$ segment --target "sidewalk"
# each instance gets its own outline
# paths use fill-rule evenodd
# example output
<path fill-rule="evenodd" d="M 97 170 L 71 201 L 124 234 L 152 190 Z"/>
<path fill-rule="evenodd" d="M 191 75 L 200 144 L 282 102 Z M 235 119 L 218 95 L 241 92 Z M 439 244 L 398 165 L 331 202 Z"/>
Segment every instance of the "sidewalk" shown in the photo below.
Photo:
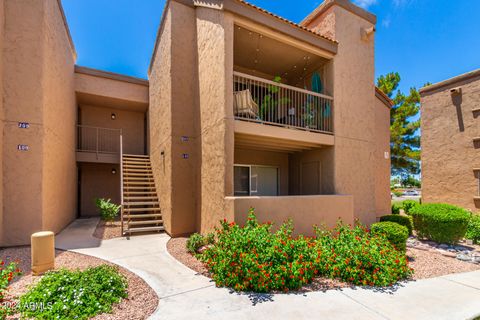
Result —
<path fill-rule="evenodd" d="M 239 294 L 223 288 L 216 288 L 208 278 L 198 275 L 193 271 L 181 264 L 168 254 L 166 247 L 169 237 L 163 234 L 132 237 L 128 240 L 121 238 L 103 241 L 95 240 L 91 235 L 98 219 L 76 221 L 59 235 L 56 240 L 56 246 L 61 249 L 66 249 L 108 260 L 128 269 L 142 277 L 157 293 L 160 298 L 159 305 L 151 319 L 296 319 L 436 319 L 460 320 L 471 319 L 480 314 L 480 271 L 446 276 L 402 284 L 398 289 L 392 292 L 380 292 L 367 289 L 348 289 L 296 294 L 261 295 L 257 294 Z"/>

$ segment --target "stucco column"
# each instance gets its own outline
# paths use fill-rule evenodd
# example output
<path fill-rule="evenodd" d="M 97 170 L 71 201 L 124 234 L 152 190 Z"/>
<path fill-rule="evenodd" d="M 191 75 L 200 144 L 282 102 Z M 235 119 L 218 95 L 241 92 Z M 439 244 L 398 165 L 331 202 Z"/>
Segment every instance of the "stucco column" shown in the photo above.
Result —
<path fill-rule="evenodd" d="M 223 11 L 223 1 L 195 1 L 196 11 L 198 56 L 199 103 L 200 117 L 200 141 L 201 147 L 200 156 L 200 189 L 201 195 L 199 227 L 201 232 L 209 231 L 223 218 L 233 221 L 233 210 L 227 208 L 225 197 L 233 194 L 233 157 L 234 143 L 232 98 L 233 100 L 233 18 Z"/>

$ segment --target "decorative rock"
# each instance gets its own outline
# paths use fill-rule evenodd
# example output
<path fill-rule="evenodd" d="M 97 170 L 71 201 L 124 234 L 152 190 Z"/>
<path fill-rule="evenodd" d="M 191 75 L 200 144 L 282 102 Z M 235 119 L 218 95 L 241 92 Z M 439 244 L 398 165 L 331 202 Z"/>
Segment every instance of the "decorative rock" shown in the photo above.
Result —
<path fill-rule="evenodd" d="M 441 244 L 437 246 L 439 247 L 438 248 L 446 250 L 450 249 L 450 246 L 446 244 Z"/>
<path fill-rule="evenodd" d="M 462 253 L 458 253 L 460 254 L 457 254 L 456 258 L 459 260 L 463 261 L 470 262 L 472 261 L 472 257 L 468 255 Z"/>
<path fill-rule="evenodd" d="M 466 242 L 467 245 L 473 245 L 473 240 L 467 239 Z"/>
<path fill-rule="evenodd" d="M 442 250 L 441 252 L 439 249 L 439 251 L 442 255 L 447 257 L 456 258 L 457 256 L 457 254 L 453 252 L 445 251 Z"/>
<path fill-rule="evenodd" d="M 197 253 L 201 254 L 205 252 L 207 249 L 211 247 L 211 245 L 203 245 L 205 246 L 201 246 L 197 251 Z"/>

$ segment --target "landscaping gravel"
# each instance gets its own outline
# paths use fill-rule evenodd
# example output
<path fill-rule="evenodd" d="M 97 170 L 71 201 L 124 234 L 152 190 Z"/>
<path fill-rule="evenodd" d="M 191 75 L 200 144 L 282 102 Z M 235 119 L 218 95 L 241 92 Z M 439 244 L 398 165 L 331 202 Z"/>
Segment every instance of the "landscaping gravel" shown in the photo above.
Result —
<path fill-rule="evenodd" d="M 413 248 L 407 248 L 407 254 L 409 261 L 409 266 L 415 270 L 412 278 L 416 280 L 420 279 L 431 278 L 454 273 L 459 273 L 480 270 L 480 265 L 461 261 L 457 259 L 442 255 L 439 251 L 417 249 Z M 180 262 L 196 272 L 210 278 L 210 274 L 204 264 L 198 260 L 186 250 L 186 242 L 188 238 L 180 237 L 180 238 L 171 238 L 167 244 L 167 249 L 170 254 Z M 349 284 L 334 280 L 323 278 L 315 278 L 312 283 L 302 288 L 299 292 L 322 291 L 342 288 L 351 286 Z"/>
<path fill-rule="evenodd" d="M 120 272 L 127 278 L 128 284 L 128 299 L 123 299 L 119 304 L 113 305 L 113 314 L 101 314 L 91 319 L 101 320 L 108 319 L 114 320 L 119 319 L 145 319 L 154 312 L 158 304 L 158 298 L 155 292 L 139 277 L 127 270 L 117 266 Z M 0 249 L 0 259 L 8 261 L 18 261 L 23 275 L 15 280 L 8 288 L 7 299 L 11 299 L 16 300 L 19 296 L 27 291 L 29 286 L 38 282 L 42 278 L 31 275 L 31 267 L 30 246 L 24 247 L 17 247 Z M 97 266 L 104 264 L 113 265 L 113 264 L 97 258 L 67 251 L 56 250 L 55 268 L 80 269 Z M 6 318 L 8 319 L 19 319 L 19 314 Z"/>
<path fill-rule="evenodd" d="M 454 257 L 445 256 L 440 253 L 435 251 L 412 248 L 407 248 L 407 255 L 409 259 L 409 264 L 414 270 L 413 279 L 422 279 L 436 277 L 449 274 L 467 272 L 480 270 L 480 265 L 461 261 Z"/>
<path fill-rule="evenodd" d="M 121 221 L 106 222 L 100 219 L 95 230 L 93 234 L 93 236 L 99 239 L 106 240 L 121 237 Z"/>

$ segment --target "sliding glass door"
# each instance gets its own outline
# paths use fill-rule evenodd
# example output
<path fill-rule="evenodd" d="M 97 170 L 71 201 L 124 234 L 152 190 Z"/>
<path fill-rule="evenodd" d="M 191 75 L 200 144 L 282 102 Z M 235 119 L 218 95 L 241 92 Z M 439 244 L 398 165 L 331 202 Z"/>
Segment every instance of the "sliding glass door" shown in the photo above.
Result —
<path fill-rule="evenodd" d="M 269 166 L 241 165 L 235 165 L 234 170 L 234 196 L 278 196 L 279 192 L 278 177 L 278 168 Z"/>

